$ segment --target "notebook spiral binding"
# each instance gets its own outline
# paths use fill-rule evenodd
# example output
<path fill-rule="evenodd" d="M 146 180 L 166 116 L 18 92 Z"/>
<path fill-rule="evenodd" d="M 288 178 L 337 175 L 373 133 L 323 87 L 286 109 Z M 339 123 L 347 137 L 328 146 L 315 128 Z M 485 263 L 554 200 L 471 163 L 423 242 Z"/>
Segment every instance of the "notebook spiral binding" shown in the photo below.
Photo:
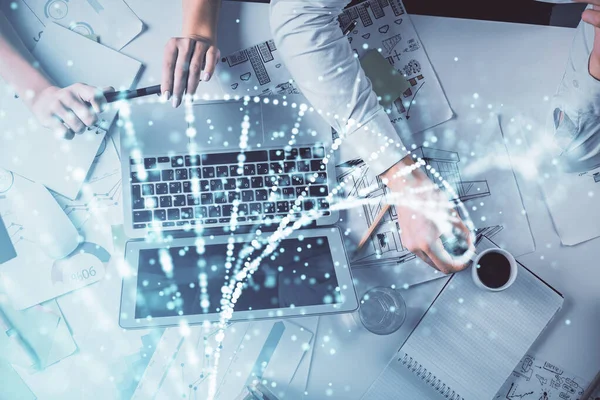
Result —
<path fill-rule="evenodd" d="M 398 361 L 417 376 L 421 378 L 426 383 L 430 385 L 435 390 L 447 399 L 452 400 L 463 400 L 465 399 L 448 386 L 425 368 L 415 359 L 404 353 L 404 356 L 399 358 Z"/>

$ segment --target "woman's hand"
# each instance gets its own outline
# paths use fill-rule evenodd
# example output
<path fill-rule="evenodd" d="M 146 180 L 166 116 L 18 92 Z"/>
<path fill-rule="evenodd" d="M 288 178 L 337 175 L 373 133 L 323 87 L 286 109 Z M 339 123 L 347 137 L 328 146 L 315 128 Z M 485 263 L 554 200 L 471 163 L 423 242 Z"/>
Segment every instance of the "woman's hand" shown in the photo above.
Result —
<path fill-rule="evenodd" d="M 49 86 L 35 95 L 30 104 L 31 110 L 41 124 L 55 132 L 57 136 L 70 140 L 77 134 L 81 133 L 97 124 L 98 116 L 103 110 L 106 104 L 106 100 L 103 93 L 100 89 L 82 83 L 78 83 L 61 89 L 55 86 Z"/>
<path fill-rule="evenodd" d="M 168 101 L 172 96 L 172 103 L 173 107 L 177 107 L 181 104 L 184 93 L 192 95 L 196 92 L 200 81 L 209 81 L 214 73 L 215 67 L 220 57 L 220 53 L 213 39 L 192 35 L 187 37 L 171 38 L 165 47 L 163 70 L 161 88 L 161 92 Z"/>
<path fill-rule="evenodd" d="M 209 81 L 214 73 L 216 65 L 220 57 L 220 52 L 217 46 L 217 26 L 221 0 L 183 0 L 183 22 L 182 37 L 171 38 L 166 45 L 164 58 L 161 87 L 161 94 L 168 100 L 172 98 L 172 106 L 177 107 L 181 104 L 184 94 L 194 95 L 198 87 L 200 81 Z"/>

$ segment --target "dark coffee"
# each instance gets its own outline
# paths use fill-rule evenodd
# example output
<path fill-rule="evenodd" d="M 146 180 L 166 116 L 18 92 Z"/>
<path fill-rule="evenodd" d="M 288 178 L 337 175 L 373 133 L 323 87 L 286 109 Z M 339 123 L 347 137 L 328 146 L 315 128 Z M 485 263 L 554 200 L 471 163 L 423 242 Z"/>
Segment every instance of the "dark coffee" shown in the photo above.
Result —
<path fill-rule="evenodd" d="M 508 283 L 511 273 L 511 266 L 510 262 L 503 254 L 496 252 L 489 252 L 480 258 L 477 268 L 477 274 L 482 283 L 489 288 L 496 289 L 501 287 Z"/>

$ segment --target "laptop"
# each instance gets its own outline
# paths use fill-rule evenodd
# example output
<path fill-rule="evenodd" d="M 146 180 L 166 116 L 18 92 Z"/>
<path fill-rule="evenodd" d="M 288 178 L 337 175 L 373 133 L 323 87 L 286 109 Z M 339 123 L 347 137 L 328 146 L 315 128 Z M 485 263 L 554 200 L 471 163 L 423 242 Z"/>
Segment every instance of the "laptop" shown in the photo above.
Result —
<path fill-rule="evenodd" d="M 233 101 L 175 108 L 159 103 L 132 104 L 130 110 L 122 111 L 119 123 L 122 170 L 125 232 L 130 239 L 124 252 L 130 273 L 124 278 L 121 299 L 120 325 L 125 328 L 178 325 L 184 317 L 189 324 L 218 321 L 223 287 L 227 278 L 261 255 L 258 269 L 245 280 L 243 293 L 236 303 L 232 320 L 288 317 L 354 311 L 358 305 L 340 230 L 335 224 L 340 216 L 332 209 L 326 197 L 336 185 L 335 161 L 323 162 L 333 146 L 331 128 L 317 113 L 300 106 L 307 101 L 296 95 L 294 100 L 274 97 L 246 103 Z M 318 215 L 277 243 L 272 253 L 264 254 L 269 239 L 286 218 L 289 227 L 305 215 Z"/>

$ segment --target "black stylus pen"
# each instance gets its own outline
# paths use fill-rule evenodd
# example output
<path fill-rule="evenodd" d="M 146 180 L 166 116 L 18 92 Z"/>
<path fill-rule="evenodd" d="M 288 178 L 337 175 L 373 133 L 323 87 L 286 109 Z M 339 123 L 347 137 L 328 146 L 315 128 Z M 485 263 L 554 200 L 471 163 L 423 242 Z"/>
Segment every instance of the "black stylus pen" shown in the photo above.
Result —
<path fill-rule="evenodd" d="M 153 86 L 132 90 L 121 91 L 104 93 L 104 95 L 108 103 L 111 103 L 116 101 L 130 99 L 156 94 L 160 94 L 161 90 L 160 85 Z"/>

